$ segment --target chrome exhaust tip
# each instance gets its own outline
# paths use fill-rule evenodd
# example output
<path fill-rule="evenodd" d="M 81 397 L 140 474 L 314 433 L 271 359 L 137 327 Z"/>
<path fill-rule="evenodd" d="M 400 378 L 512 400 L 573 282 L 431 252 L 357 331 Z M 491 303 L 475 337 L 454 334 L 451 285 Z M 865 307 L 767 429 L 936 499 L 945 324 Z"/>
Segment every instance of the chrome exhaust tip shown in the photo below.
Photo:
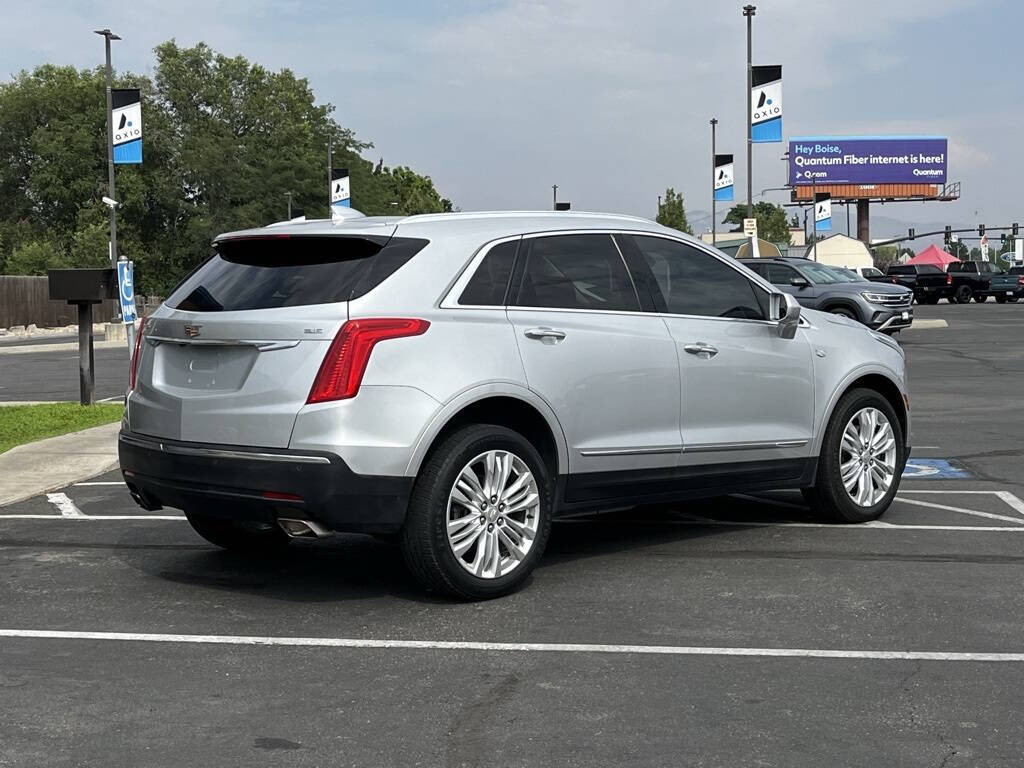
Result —
<path fill-rule="evenodd" d="M 312 520 L 285 518 L 278 518 L 277 523 L 288 536 L 294 538 L 324 538 L 332 535 L 332 531 L 328 530 Z"/>

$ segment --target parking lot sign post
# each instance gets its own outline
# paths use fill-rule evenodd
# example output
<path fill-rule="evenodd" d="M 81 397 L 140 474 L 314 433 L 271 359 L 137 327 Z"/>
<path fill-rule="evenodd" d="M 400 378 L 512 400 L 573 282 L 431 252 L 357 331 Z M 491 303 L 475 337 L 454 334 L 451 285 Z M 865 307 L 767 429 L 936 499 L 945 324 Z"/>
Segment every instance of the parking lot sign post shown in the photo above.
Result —
<path fill-rule="evenodd" d="M 128 346 L 130 350 L 134 348 L 135 325 L 137 318 L 137 314 L 134 291 L 133 263 L 122 257 L 117 263 L 117 269 L 118 289 L 121 312 L 126 331 Z"/>

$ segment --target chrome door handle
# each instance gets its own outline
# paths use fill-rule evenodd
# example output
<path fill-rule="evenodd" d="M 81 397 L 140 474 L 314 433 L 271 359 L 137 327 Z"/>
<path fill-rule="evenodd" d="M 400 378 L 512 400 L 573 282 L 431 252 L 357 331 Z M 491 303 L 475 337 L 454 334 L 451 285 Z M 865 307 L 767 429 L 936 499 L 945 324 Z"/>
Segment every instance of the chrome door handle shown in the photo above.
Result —
<path fill-rule="evenodd" d="M 532 339 L 551 339 L 557 341 L 564 339 L 566 335 L 563 331 L 547 327 L 539 327 L 529 329 L 524 332 L 525 336 Z"/>
<path fill-rule="evenodd" d="M 684 345 L 684 349 L 687 353 L 704 357 L 704 359 L 709 359 L 718 353 L 718 349 L 715 347 L 702 342 L 699 342 L 691 344 Z"/>

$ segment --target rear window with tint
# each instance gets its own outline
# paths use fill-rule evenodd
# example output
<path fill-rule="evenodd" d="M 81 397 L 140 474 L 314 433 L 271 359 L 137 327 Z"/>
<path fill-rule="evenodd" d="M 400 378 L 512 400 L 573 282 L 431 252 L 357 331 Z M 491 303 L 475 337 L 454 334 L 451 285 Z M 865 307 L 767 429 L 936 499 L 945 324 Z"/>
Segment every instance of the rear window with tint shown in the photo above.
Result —
<path fill-rule="evenodd" d="M 912 266 L 904 266 L 894 265 L 888 267 L 887 274 L 892 275 L 909 275 L 916 274 L 916 269 Z"/>
<path fill-rule="evenodd" d="M 1024 274 L 1024 267 L 1017 266 L 1019 267 L 1011 267 L 1008 274 L 1015 275 L 1019 275 Z"/>
<path fill-rule="evenodd" d="M 427 244 L 427 240 L 408 238 L 325 236 L 267 236 L 224 240 L 215 244 L 215 255 L 181 284 L 166 301 L 168 306 L 181 310 L 205 312 L 248 310 L 342 302 L 358 298 L 381 283 Z"/>

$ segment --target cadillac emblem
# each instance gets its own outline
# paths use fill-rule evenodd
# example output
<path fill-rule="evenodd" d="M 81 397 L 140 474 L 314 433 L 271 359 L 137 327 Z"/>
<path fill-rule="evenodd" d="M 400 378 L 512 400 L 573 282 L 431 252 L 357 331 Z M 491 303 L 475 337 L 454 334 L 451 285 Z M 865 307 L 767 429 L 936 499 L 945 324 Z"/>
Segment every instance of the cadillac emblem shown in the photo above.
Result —
<path fill-rule="evenodd" d="M 185 324 L 184 329 L 185 335 L 190 338 L 194 338 L 200 335 L 200 331 L 201 325 L 195 324 Z"/>

